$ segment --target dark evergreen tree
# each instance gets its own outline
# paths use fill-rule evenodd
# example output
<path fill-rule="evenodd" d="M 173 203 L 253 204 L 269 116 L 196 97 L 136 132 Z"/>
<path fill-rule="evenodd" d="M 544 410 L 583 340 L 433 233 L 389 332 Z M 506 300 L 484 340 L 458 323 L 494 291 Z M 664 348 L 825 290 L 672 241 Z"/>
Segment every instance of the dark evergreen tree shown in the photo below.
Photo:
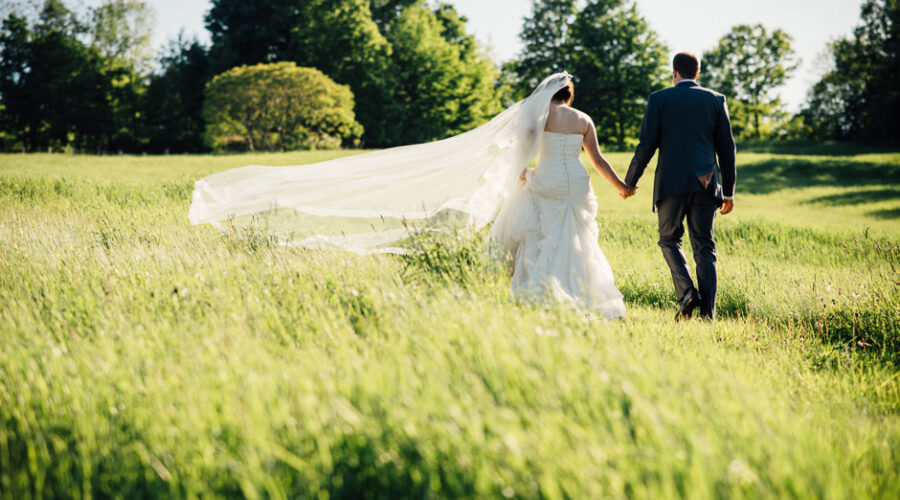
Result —
<path fill-rule="evenodd" d="M 28 76 L 31 47 L 30 42 L 31 34 L 25 19 L 15 14 L 11 14 L 4 20 L 0 34 L 0 101 L 4 105 L 0 112 L 0 127 L 3 131 L 3 141 L 0 145 L 5 149 L 27 149 L 36 138 L 32 136 L 33 130 L 39 130 L 39 118 L 36 114 L 36 103 L 31 101 L 38 96 L 29 95 Z"/>

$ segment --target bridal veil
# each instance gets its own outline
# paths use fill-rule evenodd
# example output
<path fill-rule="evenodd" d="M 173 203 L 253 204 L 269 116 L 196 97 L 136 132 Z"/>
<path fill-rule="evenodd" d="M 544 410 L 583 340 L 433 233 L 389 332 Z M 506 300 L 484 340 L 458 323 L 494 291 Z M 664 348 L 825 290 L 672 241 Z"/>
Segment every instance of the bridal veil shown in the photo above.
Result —
<path fill-rule="evenodd" d="M 344 249 L 360 253 L 403 252 L 396 243 L 409 235 L 403 221 L 412 222 L 417 228 L 436 229 L 461 221 L 474 228 L 482 227 L 496 218 L 504 205 L 520 187 L 517 175 L 537 154 L 552 95 L 569 83 L 568 73 L 557 73 L 548 77 L 526 98 L 514 104 L 482 126 L 443 140 L 376 151 L 313 164 L 276 167 L 251 165 L 217 173 L 196 181 L 189 217 L 192 224 L 210 223 L 220 229 L 256 229 L 284 244 L 304 247 Z"/>

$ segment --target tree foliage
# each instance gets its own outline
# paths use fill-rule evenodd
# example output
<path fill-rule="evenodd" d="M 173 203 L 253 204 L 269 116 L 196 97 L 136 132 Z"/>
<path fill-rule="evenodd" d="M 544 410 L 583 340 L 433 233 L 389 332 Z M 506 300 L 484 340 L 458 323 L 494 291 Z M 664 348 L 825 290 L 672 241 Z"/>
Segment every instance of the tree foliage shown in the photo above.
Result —
<path fill-rule="evenodd" d="M 897 132 L 900 128 L 900 70 L 900 0 L 867 0 L 861 7 L 861 24 L 855 28 L 852 36 L 832 43 L 830 47 L 834 65 L 810 91 L 805 109 L 800 113 L 807 134 L 815 138 L 857 141 L 871 143 L 900 144 Z"/>
<path fill-rule="evenodd" d="M 519 36 L 523 43 L 523 48 L 517 59 L 505 65 L 505 71 L 514 75 L 512 87 L 516 99 L 526 97 L 547 75 L 567 69 L 570 61 L 569 46 L 569 30 L 577 15 L 576 0 L 532 0 L 532 16 L 526 17 Z"/>
<path fill-rule="evenodd" d="M 588 0 L 579 11 L 574 0 L 534 0 L 532 17 L 526 19 L 520 36 L 525 48 L 516 60 L 505 65 L 499 88 L 512 88 L 511 95 L 517 99 L 525 96 L 548 74 L 564 70 L 571 72 L 575 83 L 575 105 L 595 119 L 599 141 L 625 148 L 629 137 L 635 136 L 640 126 L 647 95 L 661 87 L 665 72 L 665 49 L 638 11 L 634 3 L 623 0 Z"/>
<path fill-rule="evenodd" d="M 478 52 L 473 38 L 464 31 L 464 22 L 450 6 L 445 6 L 435 13 L 422 5 L 407 7 L 391 24 L 388 34 L 393 50 L 392 62 L 396 70 L 397 81 L 395 100 L 404 110 L 397 117 L 404 142 L 416 143 L 439 139 L 473 128 L 500 111 L 499 101 L 495 97 L 493 84 L 496 73 L 491 63 Z"/>
<path fill-rule="evenodd" d="M 342 142 L 352 142 L 360 137 L 363 128 L 356 122 L 353 111 L 353 95 L 347 86 L 337 84 L 316 68 L 301 68 L 291 62 L 236 67 L 214 77 L 206 88 L 203 112 L 207 128 L 207 142 L 215 149 L 223 149 L 238 143 L 253 151 L 266 150 L 270 151 L 303 148 L 339 147 Z"/>
<path fill-rule="evenodd" d="M 141 98 L 145 86 L 144 77 L 149 40 L 151 10 L 145 3 L 135 0 L 110 0 L 91 10 L 85 21 L 59 0 L 45 0 L 32 21 L 13 13 L 5 19 L 0 37 L 0 99 L 3 105 L 0 121 L 5 132 L 2 147 L 29 150 L 58 149 L 66 147 L 95 151 L 136 150 L 142 147 Z"/>
<path fill-rule="evenodd" d="M 358 103 L 356 114 L 367 131 L 366 140 L 373 145 L 390 145 L 398 142 L 397 129 L 393 126 L 391 90 L 394 84 L 390 66 L 390 46 L 372 19 L 368 0 L 275 0 L 261 4 L 246 2 L 242 0 L 214 0 L 205 21 L 212 37 L 211 58 L 216 72 L 235 66 L 276 61 L 293 61 L 302 66 L 316 67 L 340 83 L 350 85 Z"/>
<path fill-rule="evenodd" d="M 92 44 L 106 60 L 132 70 L 138 75 L 144 75 L 150 72 L 153 56 L 153 49 L 151 43 L 155 14 L 150 5 L 139 0 L 110 0 L 92 9 L 90 29 Z"/>
<path fill-rule="evenodd" d="M 421 0 L 369 0 L 371 15 L 376 24 L 382 32 L 386 32 L 392 21 L 399 16 L 406 7 L 422 3 Z"/>
<path fill-rule="evenodd" d="M 318 69 L 338 83 L 350 86 L 356 105 L 354 113 L 366 132 L 362 139 L 367 146 L 390 146 L 441 138 L 478 126 L 500 110 L 497 71 L 466 27 L 466 20 L 451 5 L 417 0 L 274 0 L 258 4 L 241 0 L 213 0 L 205 20 L 213 41 L 209 47 L 179 37 L 153 65 L 150 44 L 154 12 L 144 0 L 103 0 L 98 5 L 75 12 L 68 8 L 65 0 L 37 0 L 0 8 L 6 14 L 0 39 L 0 149 L 33 149 L 68 147 L 104 151 L 196 152 L 205 149 L 202 109 L 204 87 L 214 75 L 239 66 L 286 61 Z"/>
<path fill-rule="evenodd" d="M 637 138 L 647 99 L 650 93 L 663 87 L 666 76 L 666 49 L 633 4 L 617 0 L 591 0 L 577 16 L 571 28 L 566 47 L 571 59 L 570 66 L 575 78 L 578 107 L 594 117 L 599 140 L 607 144 L 614 144 L 620 149 L 630 145 L 627 138 Z"/>
<path fill-rule="evenodd" d="M 7 147 L 15 147 L 33 151 L 48 148 L 59 148 L 71 144 L 84 148 L 106 149 L 116 136 L 116 126 L 111 102 L 116 97 L 109 71 L 105 71 L 102 58 L 98 51 L 82 42 L 78 37 L 83 28 L 72 13 L 60 1 L 50 0 L 44 4 L 36 21 L 31 27 L 24 18 L 12 14 L 4 20 L 0 43 L 0 95 L 4 106 L 2 121 L 5 129 L 10 132 Z"/>
<path fill-rule="evenodd" d="M 336 81 L 350 86 L 357 101 L 356 115 L 366 130 L 364 139 L 367 145 L 390 146 L 446 136 L 479 124 L 497 109 L 493 81 L 496 73 L 465 29 L 465 21 L 450 5 L 440 4 L 433 11 L 421 0 L 274 0 L 261 6 L 238 0 L 215 0 L 206 20 L 213 39 L 211 57 L 217 72 L 236 65 L 275 61 L 293 61 L 300 65 L 318 68 Z M 445 117 L 428 110 L 429 121 L 420 117 L 427 103 L 448 112 Z M 412 17 L 421 25 L 414 26 L 409 22 Z"/>
<path fill-rule="evenodd" d="M 180 37 L 169 44 L 167 53 L 160 60 L 162 70 L 151 76 L 143 100 L 143 116 L 148 150 L 155 153 L 170 152 L 200 152 L 205 150 L 204 133 L 205 126 L 202 114 L 205 86 L 212 76 L 207 49 L 195 39 L 190 40 Z"/>
<path fill-rule="evenodd" d="M 728 96 L 730 100 L 730 110 L 734 132 L 738 137 L 754 137 L 758 139 L 771 134 L 771 123 L 785 116 L 780 98 L 775 91 L 786 83 L 799 64 L 794 55 L 791 36 L 779 29 L 768 31 L 762 24 L 734 26 L 730 32 L 720 39 L 717 46 L 702 56 L 702 77 L 706 85 Z"/>

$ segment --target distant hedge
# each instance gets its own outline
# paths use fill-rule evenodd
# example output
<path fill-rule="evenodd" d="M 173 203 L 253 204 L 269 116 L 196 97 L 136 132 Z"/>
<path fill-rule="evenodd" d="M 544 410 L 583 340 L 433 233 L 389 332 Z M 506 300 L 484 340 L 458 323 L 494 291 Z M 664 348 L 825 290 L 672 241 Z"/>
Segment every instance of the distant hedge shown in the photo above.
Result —
<path fill-rule="evenodd" d="M 213 150 L 257 150 L 278 151 L 300 149 L 328 149 L 357 144 L 364 128 L 356 121 L 354 113 L 354 96 L 348 86 L 338 84 L 316 68 L 299 67 L 293 62 L 277 63 L 235 67 L 216 76 L 207 84 L 204 94 L 203 116 L 206 125 L 205 140 Z"/>

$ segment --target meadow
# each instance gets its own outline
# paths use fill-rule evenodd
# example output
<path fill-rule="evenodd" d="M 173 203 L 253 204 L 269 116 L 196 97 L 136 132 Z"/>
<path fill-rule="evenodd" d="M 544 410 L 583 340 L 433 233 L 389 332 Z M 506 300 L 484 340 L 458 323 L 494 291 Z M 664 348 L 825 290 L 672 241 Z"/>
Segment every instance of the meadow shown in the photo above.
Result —
<path fill-rule="evenodd" d="M 646 172 L 637 196 L 624 202 L 594 174 L 601 242 L 629 308 L 625 320 L 605 322 L 562 306 L 523 304 L 511 300 L 505 266 L 487 257 L 484 235 L 419 239 L 412 254 L 368 256 L 287 248 L 187 223 L 193 181 L 211 172 L 248 164 L 281 165 L 315 162 L 353 151 L 216 156 L 144 156 L 0 155 L 0 498 L 244 497 L 249 498 L 899 498 L 900 481 L 900 153 L 817 149 L 813 147 L 740 152 L 735 212 L 718 218 L 720 301 L 718 322 L 673 322 L 674 292 L 656 241 L 656 221 L 650 207 L 653 171 Z M 611 161 L 623 175 L 630 155 L 611 154 Z"/>

